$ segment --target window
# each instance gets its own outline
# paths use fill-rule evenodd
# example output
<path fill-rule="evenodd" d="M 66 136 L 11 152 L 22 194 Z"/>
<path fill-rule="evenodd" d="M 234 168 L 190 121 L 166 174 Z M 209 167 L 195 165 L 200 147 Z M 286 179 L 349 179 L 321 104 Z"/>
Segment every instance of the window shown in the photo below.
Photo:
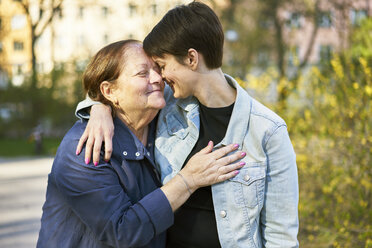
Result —
<path fill-rule="evenodd" d="M 321 63 L 325 62 L 329 62 L 331 58 L 332 54 L 332 46 L 328 45 L 320 45 L 319 50 L 319 62 Z"/>
<path fill-rule="evenodd" d="M 104 44 L 107 44 L 109 40 L 109 38 L 107 34 L 104 34 L 103 39 Z"/>
<path fill-rule="evenodd" d="M 102 16 L 105 18 L 107 18 L 108 14 L 108 8 L 106 7 L 102 7 Z"/>
<path fill-rule="evenodd" d="M 317 18 L 317 23 L 319 27 L 328 28 L 332 26 L 332 20 L 331 18 L 332 16 L 330 11 L 322 11 L 324 12 L 319 12 Z"/>
<path fill-rule="evenodd" d="M 22 68 L 22 64 L 18 64 L 14 65 L 14 73 L 17 75 L 21 75 L 23 71 Z"/>
<path fill-rule="evenodd" d="M 12 17 L 11 22 L 11 29 L 14 30 L 21 29 L 25 27 L 27 23 L 26 15 L 22 14 L 18 15 L 16 15 Z"/>
<path fill-rule="evenodd" d="M 133 4 L 129 4 L 129 16 L 132 17 L 136 14 L 137 10 L 137 6 Z"/>
<path fill-rule="evenodd" d="M 367 10 L 358 10 L 352 9 L 350 12 L 350 16 L 351 24 L 355 26 L 359 25 L 363 19 L 367 18 L 368 14 L 367 15 Z"/>
<path fill-rule="evenodd" d="M 85 45 L 86 42 L 85 37 L 84 35 L 80 35 L 78 38 L 78 45 L 82 46 Z"/>
<path fill-rule="evenodd" d="M 81 19 L 84 17 L 84 7 L 80 6 L 79 9 L 78 17 Z"/>
<path fill-rule="evenodd" d="M 290 14 L 290 18 L 287 20 L 286 24 L 288 28 L 301 28 L 301 19 L 302 15 L 301 14 L 297 12 L 294 12 Z"/>
<path fill-rule="evenodd" d="M 22 51 L 24 49 L 24 45 L 23 42 L 18 41 L 14 41 L 13 43 L 13 47 L 15 51 Z"/>
<path fill-rule="evenodd" d="M 57 6 L 56 13 L 60 20 L 61 19 L 63 18 L 63 12 L 61 7 L 59 6 L 58 8 Z"/>
<path fill-rule="evenodd" d="M 152 4 L 151 7 L 152 13 L 155 17 L 157 14 L 157 5 L 156 4 Z"/>
<path fill-rule="evenodd" d="M 36 66 L 38 72 L 42 73 L 46 72 L 44 70 L 44 63 L 37 63 Z"/>

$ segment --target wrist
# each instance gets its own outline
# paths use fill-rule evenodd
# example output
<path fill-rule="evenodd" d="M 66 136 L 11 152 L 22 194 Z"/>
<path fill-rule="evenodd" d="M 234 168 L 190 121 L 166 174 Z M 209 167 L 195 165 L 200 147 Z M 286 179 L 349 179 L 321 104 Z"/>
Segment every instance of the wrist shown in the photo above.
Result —
<path fill-rule="evenodd" d="M 176 174 L 180 177 L 187 188 L 190 194 L 190 195 L 194 192 L 200 187 L 196 185 L 193 179 L 193 176 L 183 171 L 182 170 L 182 174 L 181 171 Z"/>

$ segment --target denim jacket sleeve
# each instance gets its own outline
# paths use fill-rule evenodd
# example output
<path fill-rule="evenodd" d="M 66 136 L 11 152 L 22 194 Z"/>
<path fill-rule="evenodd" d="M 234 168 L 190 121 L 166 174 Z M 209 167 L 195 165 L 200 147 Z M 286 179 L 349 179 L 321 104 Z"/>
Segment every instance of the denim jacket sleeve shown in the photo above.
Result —
<path fill-rule="evenodd" d="M 299 223 L 298 220 L 298 178 L 297 173 L 296 158 L 285 124 L 276 128 L 268 139 L 265 147 L 268 161 L 267 166 L 267 174 L 264 204 L 260 217 L 261 221 L 261 226 L 262 240 L 264 247 L 298 247 L 297 235 Z"/>
<path fill-rule="evenodd" d="M 80 118 L 81 119 L 89 119 L 90 117 L 89 111 L 87 110 L 91 109 L 89 108 L 96 104 L 102 104 L 101 102 L 95 101 L 91 99 L 87 94 L 86 97 L 83 101 L 79 102 L 76 108 L 75 113 L 76 117 Z"/>
<path fill-rule="evenodd" d="M 154 236 L 163 232 L 173 224 L 173 213 L 166 197 L 160 189 L 155 190 L 136 203 L 133 204 L 121 185 L 119 179 L 112 166 L 108 164 L 101 164 L 96 167 L 89 165 L 85 165 L 83 155 L 77 156 L 72 151 L 65 151 L 64 155 L 57 157 L 55 163 L 60 163 L 59 166 L 55 166 L 53 173 L 54 179 L 59 190 L 63 195 L 67 203 L 78 217 L 90 228 L 99 240 L 108 245 L 118 247 L 133 247 L 144 246 L 154 238 Z"/>

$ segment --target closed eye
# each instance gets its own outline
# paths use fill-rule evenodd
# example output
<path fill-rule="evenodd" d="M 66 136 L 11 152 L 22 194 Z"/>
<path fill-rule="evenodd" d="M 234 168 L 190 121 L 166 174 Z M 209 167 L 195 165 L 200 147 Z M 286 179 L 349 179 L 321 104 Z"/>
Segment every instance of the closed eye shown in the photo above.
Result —
<path fill-rule="evenodd" d="M 149 75 L 149 71 L 147 70 L 143 70 L 145 71 L 141 71 L 136 74 L 136 76 L 145 77 Z"/>

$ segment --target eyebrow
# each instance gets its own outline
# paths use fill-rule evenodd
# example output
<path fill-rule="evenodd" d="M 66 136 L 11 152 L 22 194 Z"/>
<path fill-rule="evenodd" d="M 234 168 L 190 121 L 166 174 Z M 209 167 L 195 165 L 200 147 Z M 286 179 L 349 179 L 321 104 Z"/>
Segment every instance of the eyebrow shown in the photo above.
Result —
<path fill-rule="evenodd" d="M 147 69 L 148 65 L 147 63 L 144 63 L 136 65 L 136 67 L 141 67 L 139 66 L 146 67 Z"/>

